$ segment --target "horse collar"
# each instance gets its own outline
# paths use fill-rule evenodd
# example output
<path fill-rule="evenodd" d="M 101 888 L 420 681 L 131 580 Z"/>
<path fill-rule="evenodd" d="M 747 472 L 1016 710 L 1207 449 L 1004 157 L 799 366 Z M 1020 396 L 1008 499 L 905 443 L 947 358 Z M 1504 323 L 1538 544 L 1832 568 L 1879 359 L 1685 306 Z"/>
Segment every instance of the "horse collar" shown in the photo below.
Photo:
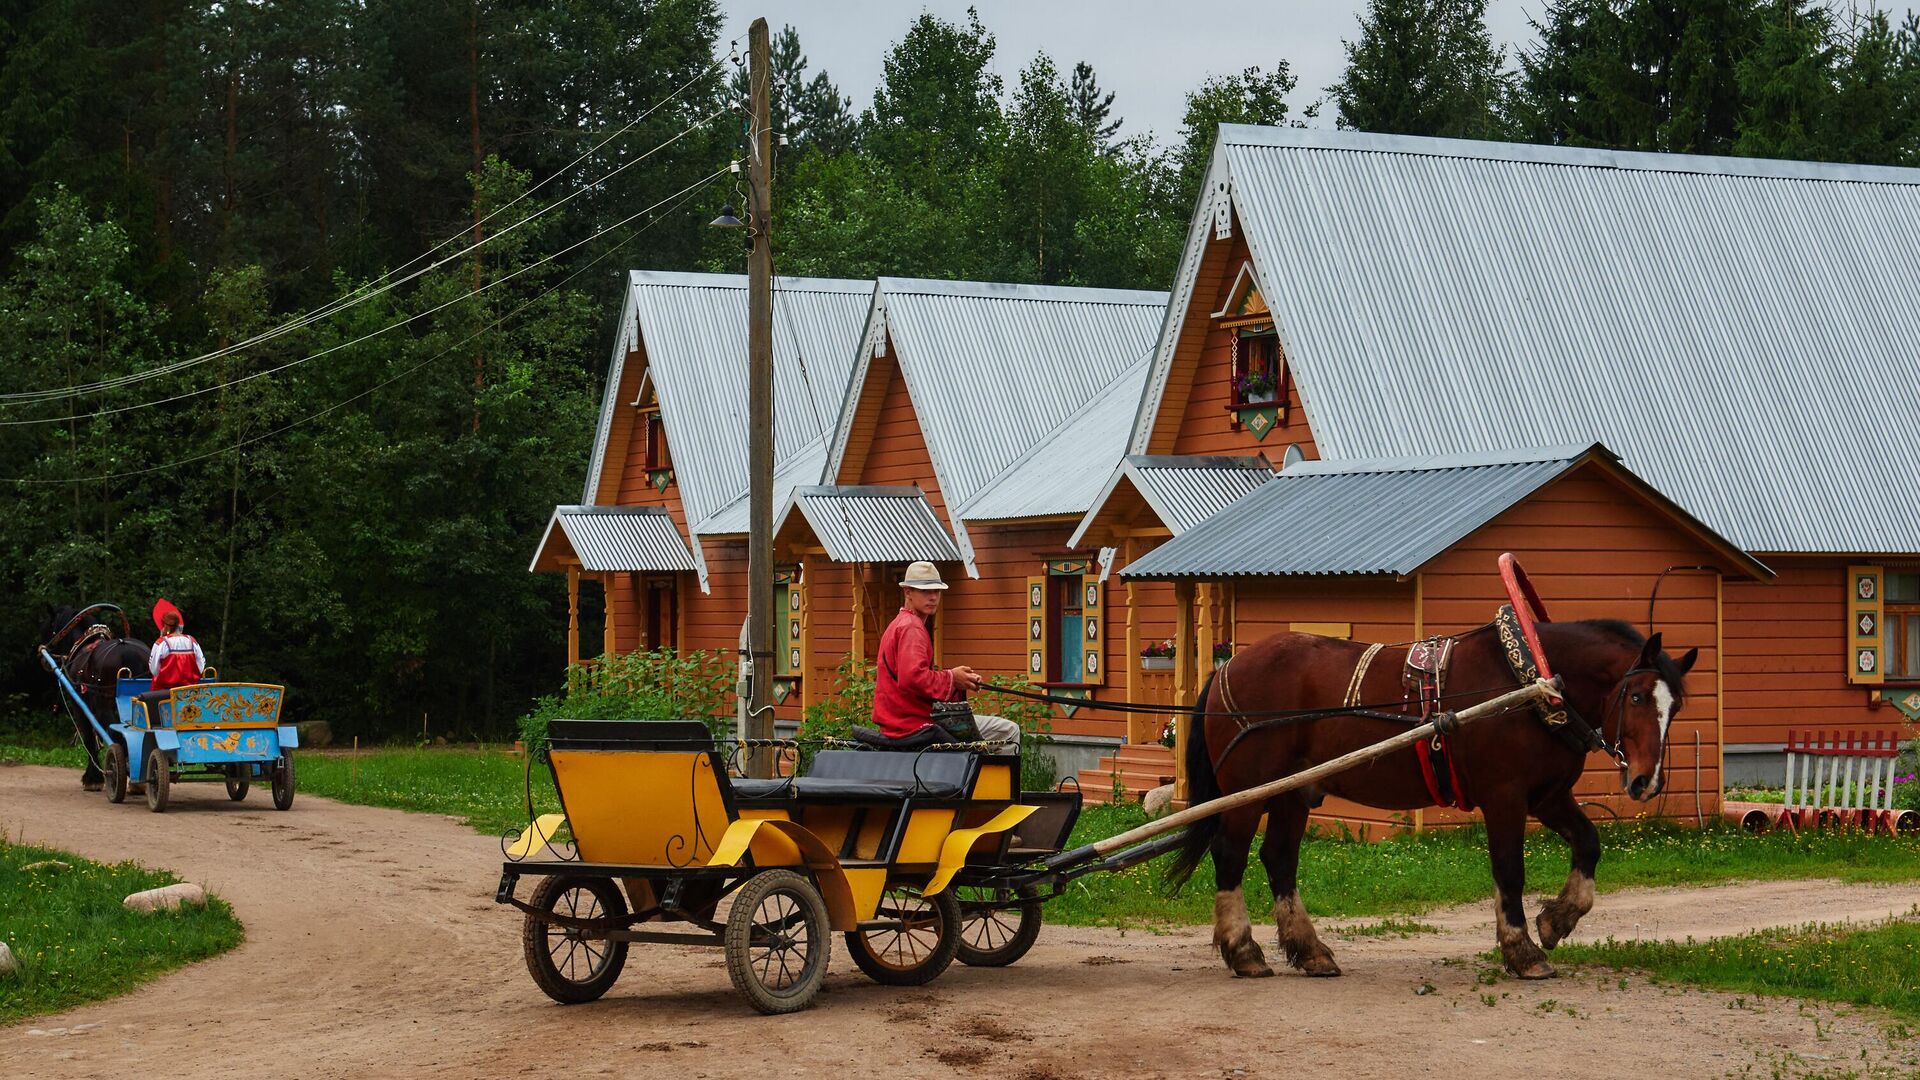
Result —
<path fill-rule="evenodd" d="M 1547 728 L 1571 748 L 1583 753 L 1603 749 L 1617 760 L 1623 760 L 1624 753 L 1607 740 L 1604 733 L 1587 723 L 1569 703 L 1563 699 L 1556 701 L 1537 701 L 1533 707 L 1536 715 Z M 1496 615 L 1495 622 L 1509 671 L 1525 685 L 1540 678 L 1541 667 L 1528 644 L 1527 636 L 1513 606 L 1508 604 L 1501 606 Z"/>

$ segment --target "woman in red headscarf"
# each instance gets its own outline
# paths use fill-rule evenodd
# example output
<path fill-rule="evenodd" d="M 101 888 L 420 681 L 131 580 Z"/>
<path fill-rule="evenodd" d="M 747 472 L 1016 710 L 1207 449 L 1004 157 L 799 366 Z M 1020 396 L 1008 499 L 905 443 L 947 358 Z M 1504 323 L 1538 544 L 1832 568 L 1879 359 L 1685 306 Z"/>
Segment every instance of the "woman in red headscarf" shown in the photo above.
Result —
<path fill-rule="evenodd" d="M 164 690 L 198 682 L 205 666 L 204 655 L 197 640 L 184 632 L 181 612 L 163 597 L 157 603 L 153 611 L 153 617 L 160 636 L 153 646 L 150 655 L 150 667 L 153 675 L 151 690 Z"/>

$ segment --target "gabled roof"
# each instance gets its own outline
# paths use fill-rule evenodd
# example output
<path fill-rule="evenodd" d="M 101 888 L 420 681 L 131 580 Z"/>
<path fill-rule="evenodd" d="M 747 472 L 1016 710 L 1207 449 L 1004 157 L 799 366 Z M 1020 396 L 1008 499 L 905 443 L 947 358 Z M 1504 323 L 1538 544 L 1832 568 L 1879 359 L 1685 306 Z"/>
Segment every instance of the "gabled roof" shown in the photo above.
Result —
<path fill-rule="evenodd" d="M 655 507 L 607 507 L 564 505 L 556 507 L 529 569 L 534 572 L 565 570 L 569 558 L 577 560 L 583 572 L 670 572 L 693 571 L 697 568 L 691 552 L 666 509 Z"/>
<path fill-rule="evenodd" d="M 1263 455 L 1254 457 L 1129 455 L 1123 459 L 1094 498 L 1067 546 L 1074 548 L 1085 546 L 1091 533 L 1093 543 L 1109 544 L 1123 503 L 1137 497 L 1134 510 L 1144 509 L 1176 537 L 1273 479 L 1273 469 Z"/>
<path fill-rule="evenodd" d="M 830 442 L 825 477 L 837 476 L 846 453 L 861 386 L 877 352 L 889 339 L 908 389 L 945 504 L 956 510 L 979 498 L 1014 464 L 1083 411 L 1148 354 L 1165 313 L 1166 293 L 894 278 L 881 278 L 877 283 L 848 393 Z M 967 550 L 964 524 L 955 521 L 960 543 Z"/>
<path fill-rule="evenodd" d="M 1133 561 L 1120 574 L 1133 579 L 1210 578 L 1287 575 L 1410 574 L 1528 496 L 1579 467 L 1595 464 L 1624 482 L 1733 565 L 1756 577 L 1772 576 L 1770 570 L 1698 522 L 1625 469 L 1604 445 L 1564 447 L 1435 458 L 1339 462 L 1303 461 L 1288 467 L 1267 483 L 1200 524 Z"/>
<path fill-rule="evenodd" d="M 975 497 L 955 512 L 962 521 L 1026 519 L 1085 513 L 1093 501 L 1101 481 L 1100 464 L 1114 459 L 1124 451 L 1129 421 L 1135 411 L 1148 368 L 1148 359 L 1143 356 L 1104 388 L 1079 411 L 1075 412 L 984 486 Z"/>
<path fill-rule="evenodd" d="M 1175 293 L 1174 310 L 1184 312 L 1200 257 L 1229 203 L 1255 261 L 1321 457 L 1330 460 L 1460 453 L 1502 447 L 1604 442 L 1651 483 L 1743 547 L 1758 552 L 1920 552 L 1920 502 L 1896 497 L 1920 472 L 1920 369 L 1920 169 L 1629 153 L 1299 129 L 1222 126 Z M 1150 449 L 1178 331 L 1178 317 L 1163 335 L 1129 448 Z"/>
<path fill-rule="evenodd" d="M 630 403 L 617 400 L 627 353 L 641 346 L 660 402 L 682 507 L 693 536 L 745 531 L 711 519 L 745 497 L 747 490 L 747 284 L 745 276 L 632 271 L 618 329 L 585 490 L 587 502 L 594 502 L 600 486 L 614 411 Z M 874 285 L 868 281 L 781 277 L 774 282 L 775 473 L 789 477 L 789 485 L 817 480 L 821 438 L 838 416 L 861 327 L 870 305 Z M 794 459 L 814 454 L 814 469 L 795 470 Z M 776 507 L 788 492 L 775 490 Z"/>
<path fill-rule="evenodd" d="M 832 561 L 845 563 L 862 562 L 961 561 L 962 555 L 923 494 L 917 487 L 854 486 L 809 486 L 796 488 L 776 523 L 775 536 L 786 534 L 797 516 L 818 539 Z"/>

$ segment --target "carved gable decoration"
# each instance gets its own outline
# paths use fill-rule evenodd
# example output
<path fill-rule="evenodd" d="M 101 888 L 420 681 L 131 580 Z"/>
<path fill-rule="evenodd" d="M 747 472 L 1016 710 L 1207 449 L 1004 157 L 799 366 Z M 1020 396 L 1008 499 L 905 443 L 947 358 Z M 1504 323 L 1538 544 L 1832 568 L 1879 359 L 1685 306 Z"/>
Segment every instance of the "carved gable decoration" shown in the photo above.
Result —
<path fill-rule="evenodd" d="M 1243 263 L 1226 295 L 1221 309 L 1212 313 L 1212 318 L 1227 326 L 1255 326 L 1261 324 L 1271 325 L 1272 317 L 1257 280 L 1252 262 Z"/>

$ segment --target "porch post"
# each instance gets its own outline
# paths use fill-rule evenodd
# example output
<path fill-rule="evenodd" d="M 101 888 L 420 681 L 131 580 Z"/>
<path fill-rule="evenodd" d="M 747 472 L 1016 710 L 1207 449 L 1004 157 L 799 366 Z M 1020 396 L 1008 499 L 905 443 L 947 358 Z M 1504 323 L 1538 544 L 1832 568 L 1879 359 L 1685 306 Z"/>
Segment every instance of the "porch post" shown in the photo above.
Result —
<path fill-rule="evenodd" d="M 603 635 L 602 660 L 610 659 L 617 653 L 615 607 L 615 573 L 607 572 L 600 577 L 603 594 Z"/>
<path fill-rule="evenodd" d="M 1174 593 L 1176 602 L 1175 651 L 1173 675 L 1174 687 L 1173 700 L 1176 705 L 1188 705 L 1194 691 L 1194 646 L 1195 586 L 1192 579 L 1175 580 Z M 1188 796 L 1188 781 L 1185 764 L 1191 718 L 1183 717 L 1176 722 L 1174 801 L 1184 803 Z"/>
<path fill-rule="evenodd" d="M 864 591 L 865 563 L 855 562 L 849 565 L 852 596 L 850 645 L 850 656 L 865 658 L 865 631 Z"/>
<path fill-rule="evenodd" d="M 569 668 L 580 663 L 579 624 L 579 566 L 570 564 L 567 571 L 568 583 L 569 617 L 567 639 L 567 660 Z"/>
<path fill-rule="evenodd" d="M 1195 650 L 1195 677 L 1193 685 L 1196 693 L 1205 682 L 1212 669 L 1214 649 L 1218 636 L 1216 629 L 1217 597 L 1220 586 L 1214 583 L 1206 582 L 1197 585 L 1197 638 Z"/>
<path fill-rule="evenodd" d="M 1137 702 L 1143 701 L 1140 668 L 1139 620 L 1136 605 L 1136 584 L 1129 579 L 1125 586 L 1125 646 L 1121 661 L 1126 665 L 1126 701 Z M 1152 714 L 1131 714 L 1128 719 L 1128 743 L 1145 743 L 1157 741 L 1158 732 L 1152 731 Z M 1134 541 L 1129 537 L 1123 543 L 1124 566 L 1130 564 L 1134 556 Z"/>

